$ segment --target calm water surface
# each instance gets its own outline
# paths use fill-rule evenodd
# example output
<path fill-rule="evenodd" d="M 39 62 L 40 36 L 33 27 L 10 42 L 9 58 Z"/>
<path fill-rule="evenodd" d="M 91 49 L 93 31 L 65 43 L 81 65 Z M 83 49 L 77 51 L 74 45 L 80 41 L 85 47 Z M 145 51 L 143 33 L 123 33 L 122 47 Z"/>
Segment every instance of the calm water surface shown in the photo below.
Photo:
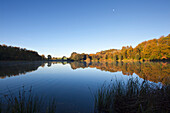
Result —
<path fill-rule="evenodd" d="M 170 64 L 167 62 L 144 62 L 146 63 L 136 62 L 137 63 L 132 62 L 122 63 L 124 62 L 98 63 L 80 63 L 76 62 L 68 63 L 50 62 L 46 63 L 40 62 L 0 62 L 0 95 L 9 93 L 9 89 L 15 96 L 18 92 L 24 86 L 26 90 L 32 86 L 34 94 L 40 96 L 48 98 L 55 98 L 57 101 L 57 111 L 64 113 L 65 112 L 76 113 L 74 112 L 88 113 L 93 112 L 94 102 L 94 94 L 96 93 L 97 89 L 101 87 L 105 83 L 109 83 L 111 80 L 116 81 L 122 81 L 126 82 L 129 78 L 133 77 L 135 78 L 139 78 L 141 82 L 145 79 L 150 80 L 148 81 L 153 82 L 156 84 L 163 84 L 170 83 Z"/>

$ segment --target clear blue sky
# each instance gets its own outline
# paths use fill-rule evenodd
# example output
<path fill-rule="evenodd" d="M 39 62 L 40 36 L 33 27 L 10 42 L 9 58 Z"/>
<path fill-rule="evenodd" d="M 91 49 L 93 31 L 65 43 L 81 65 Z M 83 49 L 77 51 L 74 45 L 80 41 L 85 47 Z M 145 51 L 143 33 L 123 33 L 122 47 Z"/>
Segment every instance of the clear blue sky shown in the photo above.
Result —
<path fill-rule="evenodd" d="M 170 0 L 0 0 L 0 44 L 4 44 L 21 47 L 37 51 L 41 54 L 56 56 L 60 57 L 64 55 L 69 57 L 72 52 L 85 53 L 94 53 L 99 51 L 113 48 L 120 49 L 122 46 L 131 45 L 134 47 L 140 42 L 154 38 L 158 38 L 163 35 L 167 36 L 170 32 Z"/>

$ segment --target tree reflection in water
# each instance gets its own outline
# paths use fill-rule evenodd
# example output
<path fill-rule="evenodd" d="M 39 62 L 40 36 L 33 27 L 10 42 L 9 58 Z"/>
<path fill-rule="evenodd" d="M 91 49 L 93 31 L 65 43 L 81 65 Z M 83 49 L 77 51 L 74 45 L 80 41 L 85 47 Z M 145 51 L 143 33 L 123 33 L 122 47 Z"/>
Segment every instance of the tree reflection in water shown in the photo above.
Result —
<path fill-rule="evenodd" d="M 87 67 L 99 69 L 103 71 L 115 72 L 122 71 L 122 74 L 125 75 L 133 75 L 134 73 L 138 75 L 141 79 L 142 78 L 158 83 L 156 82 L 162 82 L 163 84 L 170 83 L 170 63 L 168 62 L 88 62 L 90 63 L 84 62 L 70 62 L 71 67 L 73 70 L 79 68 L 87 68 Z M 27 72 L 31 72 L 37 70 L 39 66 L 45 67 L 45 63 L 47 63 L 48 68 L 49 67 L 51 67 L 51 65 L 57 64 L 59 63 L 64 65 L 68 63 L 68 62 L 43 62 L 39 61 L 41 62 L 0 62 L 0 77 L 1 79 L 12 76 L 16 76 L 21 74 L 25 74 Z"/>
<path fill-rule="evenodd" d="M 44 67 L 44 62 L 39 61 L 33 62 L 27 62 L 29 61 L 25 62 L 21 61 L 22 62 L 16 61 L 12 61 L 14 62 L 0 62 L 0 78 L 2 79 L 7 77 L 16 76 L 22 74 L 26 74 L 28 72 L 36 71 L 40 65 L 41 66 Z"/>
<path fill-rule="evenodd" d="M 70 64 L 72 69 L 83 68 L 87 68 L 87 67 L 99 69 L 103 71 L 115 72 L 122 71 L 122 74 L 125 75 L 133 75 L 134 73 L 138 75 L 141 79 L 142 78 L 158 83 L 156 82 L 162 82 L 164 84 L 170 83 L 170 63 L 166 62 L 92 62 L 88 63 L 84 62 L 71 62 Z"/>

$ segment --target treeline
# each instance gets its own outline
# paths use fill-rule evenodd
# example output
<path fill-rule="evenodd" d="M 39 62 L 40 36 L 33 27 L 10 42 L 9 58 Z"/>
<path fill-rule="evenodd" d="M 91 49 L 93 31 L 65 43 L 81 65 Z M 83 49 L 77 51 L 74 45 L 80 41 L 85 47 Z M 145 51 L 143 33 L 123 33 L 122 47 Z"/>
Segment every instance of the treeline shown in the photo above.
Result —
<path fill-rule="evenodd" d="M 0 60 L 27 60 L 29 61 L 42 60 L 45 58 L 41 56 L 35 51 L 29 50 L 28 50 L 24 48 L 15 47 L 4 45 L 0 45 Z"/>
<path fill-rule="evenodd" d="M 143 42 L 139 44 L 134 48 L 131 46 L 123 46 L 121 50 L 116 49 L 112 49 L 104 51 L 98 52 L 95 54 L 84 54 L 86 53 L 80 54 L 73 52 L 70 57 L 70 60 L 79 61 L 91 60 L 96 61 L 114 60 L 162 60 L 164 59 L 169 60 L 170 58 L 170 33 L 169 35 L 165 37 L 163 36 L 158 39 L 154 39 L 146 41 Z"/>

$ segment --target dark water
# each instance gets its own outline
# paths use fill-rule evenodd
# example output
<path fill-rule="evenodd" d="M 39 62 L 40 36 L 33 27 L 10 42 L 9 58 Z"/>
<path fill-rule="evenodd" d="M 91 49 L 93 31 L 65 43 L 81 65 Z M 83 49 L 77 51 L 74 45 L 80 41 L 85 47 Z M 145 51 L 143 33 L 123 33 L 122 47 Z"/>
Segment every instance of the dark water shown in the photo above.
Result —
<path fill-rule="evenodd" d="M 28 90 L 32 85 L 33 89 L 33 93 L 36 95 L 45 97 L 50 98 L 54 97 L 57 101 L 57 111 L 64 113 L 88 113 L 93 112 L 94 104 L 94 95 L 99 87 L 103 86 L 103 83 L 108 82 L 108 83 L 112 80 L 118 81 L 122 81 L 126 82 L 129 78 L 134 77 L 140 78 L 141 83 L 145 79 L 150 80 L 148 81 L 153 82 L 156 84 L 163 84 L 170 83 L 170 63 L 166 62 L 114 62 L 96 63 L 98 62 L 92 63 L 84 63 L 74 62 L 70 63 L 50 62 L 46 63 L 42 62 L 0 62 L 0 94 L 5 94 L 9 93 L 9 88 L 12 93 L 16 95 L 23 85 Z"/>

